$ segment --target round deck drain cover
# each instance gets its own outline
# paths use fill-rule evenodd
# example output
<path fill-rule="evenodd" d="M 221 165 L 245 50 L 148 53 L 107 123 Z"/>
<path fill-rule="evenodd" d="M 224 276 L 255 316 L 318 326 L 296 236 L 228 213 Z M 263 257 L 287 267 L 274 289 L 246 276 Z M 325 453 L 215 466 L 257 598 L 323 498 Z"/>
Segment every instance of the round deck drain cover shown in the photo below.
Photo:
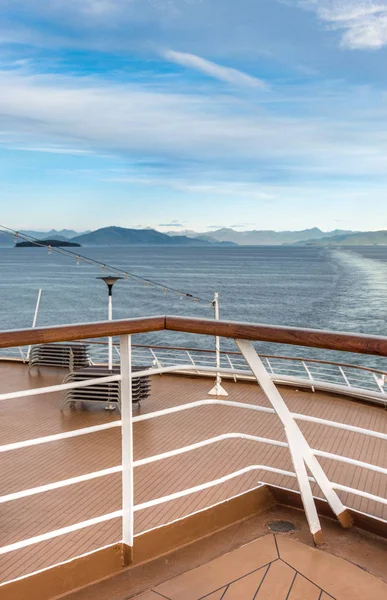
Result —
<path fill-rule="evenodd" d="M 283 520 L 275 520 L 277 521 L 273 521 L 268 524 L 269 529 L 275 532 L 286 532 L 295 531 L 296 527 L 292 522 Z"/>

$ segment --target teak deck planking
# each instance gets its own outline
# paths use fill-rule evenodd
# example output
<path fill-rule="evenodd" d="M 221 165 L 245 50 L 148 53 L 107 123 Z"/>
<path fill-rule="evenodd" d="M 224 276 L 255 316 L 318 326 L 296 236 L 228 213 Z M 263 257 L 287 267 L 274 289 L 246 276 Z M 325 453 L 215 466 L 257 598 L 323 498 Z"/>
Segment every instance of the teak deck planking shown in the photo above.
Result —
<path fill-rule="evenodd" d="M 244 440 L 233 439 L 135 469 L 134 487 L 136 504 L 197 485 L 252 464 L 267 464 L 293 471 L 288 450 Z M 119 474 L 105 477 L 0 505 L 0 533 L 2 546 L 7 544 L 117 510 L 121 509 L 121 478 Z M 121 464 L 120 427 L 106 431 L 1 454 L 0 459 L 1 473 L 0 494 L 5 494 Z M 282 425 L 276 416 L 230 407 L 206 406 L 134 424 L 134 448 L 135 460 L 228 432 L 245 433 L 285 441 Z M 60 393 L 0 402 L 1 444 L 18 441 L 107 422 L 119 418 L 118 413 L 108 413 L 99 407 L 79 408 L 60 413 Z M 0 557 L 0 580 L 7 581 L 119 541 L 121 537 L 121 521 L 117 519 Z M 262 481 L 290 489 L 298 489 L 294 478 L 256 471 L 240 477 L 220 486 L 135 513 L 135 534 L 180 518 L 255 487 Z M 382 409 L 330 394 L 281 388 L 284 399 L 292 411 L 381 431 L 387 433 L 387 413 Z M 387 467 L 387 455 L 384 441 L 307 422 L 298 423 L 312 447 Z M 144 413 L 207 398 L 213 381 L 207 378 L 164 375 L 152 378 L 152 396 L 141 404 L 140 412 Z M 29 374 L 27 366 L 16 363 L 0 362 L 1 393 L 60 383 L 66 372 L 58 369 L 42 368 Z M 387 476 L 328 460 L 320 459 L 331 480 L 386 497 Z M 224 382 L 230 400 L 269 406 L 256 383 Z M 387 506 L 339 492 L 344 503 L 353 509 L 387 519 Z M 321 492 L 315 487 L 314 494 L 321 497 Z"/>

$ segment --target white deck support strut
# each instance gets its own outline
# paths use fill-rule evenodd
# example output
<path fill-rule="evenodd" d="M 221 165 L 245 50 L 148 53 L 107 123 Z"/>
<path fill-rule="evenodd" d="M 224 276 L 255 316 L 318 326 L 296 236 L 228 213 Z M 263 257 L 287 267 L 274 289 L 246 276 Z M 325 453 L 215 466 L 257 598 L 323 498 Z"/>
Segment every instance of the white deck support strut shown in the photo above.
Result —
<path fill-rule="evenodd" d="M 219 371 L 221 362 L 220 345 L 220 340 L 219 336 L 215 336 L 216 358 L 216 365 L 217 369 L 215 386 L 209 391 L 209 395 L 222 396 L 228 396 L 228 394 L 221 384 L 221 375 Z M 215 320 L 219 320 L 219 294 L 216 292 L 214 296 L 213 306 L 214 308 L 214 314 Z"/>
<path fill-rule="evenodd" d="M 297 448 L 295 456 L 297 460 L 297 450 L 301 455 L 303 460 L 318 484 L 327 501 L 343 527 L 349 527 L 352 523 L 352 519 L 346 508 L 341 502 L 328 478 L 317 460 L 278 390 L 267 372 L 252 343 L 246 340 L 236 340 L 237 345 L 254 375 L 263 392 L 273 407 L 285 428 L 285 431 L 288 438 L 289 444 L 296 444 Z M 299 485 L 301 490 L 301 483 L 299 473 L 296 469 Z M 306 513 L 309 507 L 304 504 Z M 312 519 L 309 514 L 308 521 Z M 303 476 L 301 472 L 301 478 L 303 482 Z"/>
<path fill-rule="evenodd" d="M 134 503 L 133 480 L 133 433 L 132 400 L 132 386 L 131 335 L 122 335 L 120 339 L 121 369 L 121 420 L 122 424 L 121 428 L 122 436 L 122 500 L 123 504 L 122 531 L 122 541 L 123 551 L 122 555 L 123 565 L 126 566 L 132 561 L 134 528 L 134 516 L 133 507 Z"/>
<path fill-rule="evenodd" d="M 288 444 L 295 473 L 297 477 L 300 492 L 303 504 L 305 509 L 305 513 L 312 536 L 315 543 L 317 546 L 323 542 L 321 526 L 313 496 L 308 475 L 303 457 L 301 452 L 294 437 L 294 432 L 290 429 L 285 428 L 285 432 L 288 440 Z"/>

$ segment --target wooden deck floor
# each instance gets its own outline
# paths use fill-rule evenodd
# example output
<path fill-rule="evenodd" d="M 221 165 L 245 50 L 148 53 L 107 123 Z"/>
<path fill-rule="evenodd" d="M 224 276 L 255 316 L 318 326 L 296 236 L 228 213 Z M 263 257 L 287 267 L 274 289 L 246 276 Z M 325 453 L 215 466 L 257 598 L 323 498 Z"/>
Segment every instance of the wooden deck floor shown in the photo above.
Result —
<path fill-rule="evenodd" d="M 0 454 L 0 495 L 121 464 L 120 430 L 118 428 L 81 437 Z M 121 479 L 118 474 L 0 505 L 0 532 L 1 546 L 110 512 L 121 509 Z M 139 503 L 199 484 L 252 464 L 267 464 L 290 470 L 292 466 L 287 450 L 243 440 L 229 440 L 180 456 L 136 468 L 134 484 L 135 502 Z M 242 432 L 284 441 L 282 427 L 276 416 L 229 407 L 207 406 L 135 424 L 134 431 L 135 460 L 228 432 Z M 60 413 L 60 394 L 51 394 L 0 402 L 0 444 L 8 443 L 107 422 L 118 418 L 118 414 L 91 407 Z M 121 522 L 117 519 L 0 557 L 0 582 L 10 580 L 118 541 L 121 537 Z M 291 489 L 297 488 L 294 479 L 267 473 L 253 472 L 215 488 L 136 513 L 135 528 L 138 533 L 169 522 L 257 486 L 260 480 Z M 293 411 L 387 432 L 387 413 L 382 409 L 355 402 L 337 396 L 282 388 L 281 392 L 289 408 Z M 340 454 L 387 467 L 386 443 L 376 439 L 309 423 L 301 423 L 301 428 L 312 447 Z M 207 398 L 212 382 L 207 379 L 163 375 L 152 379 L 152 396 L 141 407 L 141 412 L 150 412 L 183 403 Z M 29 375 L 27 367 L 21 364 L 0 362 L 0 393 L 60 383 L 66 372 L 47 368 Z M 328 460 L 320 460 L 331 480 L 386 497 L 387 477 Z M 269 406 L 255 383 L 225 383 L 229 399 Z M 387 506 L 341 493 L 343 503 L 357 510 L 387 519 Z M 322 496 L 317 488 L 314 494 Z"/>
<path fill-rule="evenodd" d="M 202 600 L 362 600 L 369 598 L 376 600 L 385 600 L 387 592 L 387 585 L 354 565 L 316 549 L 308 547 L 290 538 L 278 536 L 268 535 L 197 568 L 184 573 L 133 598 L 134 600 Z M 96 591 L 95 600 L 107 598 Z"/>

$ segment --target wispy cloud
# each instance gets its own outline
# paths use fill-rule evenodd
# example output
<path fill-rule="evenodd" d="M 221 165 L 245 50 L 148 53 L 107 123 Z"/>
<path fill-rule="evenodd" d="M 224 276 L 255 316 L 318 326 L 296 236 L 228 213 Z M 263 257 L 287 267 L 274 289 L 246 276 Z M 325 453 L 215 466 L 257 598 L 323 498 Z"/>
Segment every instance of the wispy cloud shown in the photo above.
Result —
<path fill-rule="evenodd" d="M 342 31 L 341 46 L 350 49 L 377 49 L 381 48 L 387 44 L 387 0 L 290 0 L 290 2 L 306 9 L 315 11 L 320 20 L 327 24 L 329 28 Z"/>
<path fill-rule="evenodd" d="M 385 174 L 387 147 L 385 126 L 387 110 L 378 96 L 368 94 L 364 89 L 352 88 L 344 91 L 337 86 L 316 89 L 305 87 L 291 90 L 286 86 L 265 96 L 265 105 L 246 102 L 212 90 L 211 94 L 204 95 L 184 86 L 180 93 L 178 86 L 146 84 L 118 84 L 100 76 L 91 77 L 29 74 L 23 71 L 0 71 L 0 129 L 12 136 L 12 146 L 37 152 L 109 155 L 121 156 L 130 162 L 132 157 L 145 162 L 157 163 L 155 169 L 166 170 L 165 186 L 169 179 L 168 165 L 195 164 L 198 170 L 193 178 L 170 178 L 170 186 L 181 192 L 219 195 L 237 193 L 247 197 L 265 199 L 260 188 L 254 185 L 241 183 L 219 185 L 219 178 L 207 176 L 215 168 L 232 178 L 232 170 L 249 172 L 255 180 L 268 170 L 271 176 L 283 173 L 297 177 L 326 176 L 371 176 Z M 147 173 L 134 163 L 132 176 L 118 174 L 110 179 L 155 185 L 154 173 Z M 3 140 L 9 148 L 9 138 Z"/>
<path fill-rule="evenodd" d="M 246 86 L 261 89 L 269 89 L 267 83 L 260 79 L 252 76 L 234 68 L 226 67 L 192 54 L 168 50 L 163 53 L 164 58 L 174 63 L 193 69 L 218 80 L 223 81 L 236 86 Z"/>
<path fill-rule="evenodd" d="M 27 146 L 25 147 L 14 147 L 10 149 L 21 151 L 36 152 L 45 153 L 58 154 L 81 155 L 94 155 L 94 151 L 71 148 L 61 147 L 41 147 Z"/>

